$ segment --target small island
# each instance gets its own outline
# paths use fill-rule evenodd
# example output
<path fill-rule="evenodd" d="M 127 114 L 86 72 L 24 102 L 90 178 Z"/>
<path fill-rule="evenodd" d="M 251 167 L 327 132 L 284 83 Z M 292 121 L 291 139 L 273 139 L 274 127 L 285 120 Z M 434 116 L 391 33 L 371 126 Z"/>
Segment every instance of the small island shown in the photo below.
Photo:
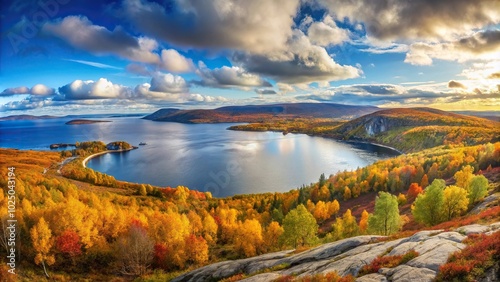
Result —
<path fill-rule="evenodd" d="M 69 121 L 64 124 L 71 125 L 75 125 L 88 124 L 101 123 L 106 122 L 110 122 L 112 121 L 102 120 L 95 120 L 79 119 L 76 119 Z"/>
<path fill-rule="evenodd" d="M 77 147 L 77 145 L 76 144 L 62 143 L 55 143 L 57 144 L 52 144 L 48 147 L 50 147 L 50 149 L 55 149 L 71 147 Z"/>

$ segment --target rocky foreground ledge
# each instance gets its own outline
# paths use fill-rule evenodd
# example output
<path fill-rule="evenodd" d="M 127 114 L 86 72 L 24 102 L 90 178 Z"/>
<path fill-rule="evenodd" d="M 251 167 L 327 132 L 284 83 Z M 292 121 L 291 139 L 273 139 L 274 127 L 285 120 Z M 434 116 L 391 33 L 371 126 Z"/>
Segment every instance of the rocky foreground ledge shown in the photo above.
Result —
<path fill-rule="evenodd" d="M 385 236 L 364 235 L 341 240 L 323 245 L 298 254 L 292 254 L 293 250 L 272 253 L 245 259 L 227 261 L 211 264 L 184 274 L 172 280 L 176 282 L 183 281 L 216 281 L 241 273 L 249 275 L 260 273 L 240 281 L 251 282 L 272 281 L 284 275 L 295 275 L 299 277 L 317 274 L 324 274 L 336 271 L 341 276 L 352 275 L 356 277 L 363 266 L 369 263 L 378 256 L 385 255 L 402 255 L 411 250 L 418 252 L 418 256 L 406 263 L 393 268 L 383 268 L 377 273 L 370 274 L 357 278 L 356 281 L 364 282 L 387 281 L 431 281 L 436 277 L 439 266 L 445 263 L 451 253 L 462 249 L 466 246 L 462 242 L 469 234 L 480 233 L 491 234 L 495 232 L 500 232 L 500 222 L 487 225 L 481 225 L 477 224 L 460 227 L 453 231 L 435 230 L 419 232 L 409 237 L 391 241 L 377 242 Z M 261 273 L 281 265 L 286 265 L 287 269 Z"/>

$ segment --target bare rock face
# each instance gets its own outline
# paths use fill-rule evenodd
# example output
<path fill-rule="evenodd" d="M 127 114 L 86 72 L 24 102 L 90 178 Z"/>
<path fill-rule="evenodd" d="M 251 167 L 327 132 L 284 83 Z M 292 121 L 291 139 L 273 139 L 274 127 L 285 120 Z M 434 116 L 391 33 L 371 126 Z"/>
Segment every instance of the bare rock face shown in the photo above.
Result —
<path fill-rule="evenodd" d="M 450 254 L 466 247 L 461 242 L 467 237 L 462 234 L 497 232 L 500 228 L 500 222 L 487 225 L 480 225 L 476 224 L 462 227 L 454 231 L 445 232 L 441 230 L 421 231 L 409 237 L 391 241 L 379 241 L 383 236 L 370 235 L 353 237 L 322 245 L 298 254 L 292 254 L 291 250 L 267 254 L 245 259 L 221 262 L 205 266 L 179 276 L 171 281 L 215 281 L 243 273 L 250 277 L 240 281 L 250 282 L 272 281 L 284 275 L 294 275 L 299 277 L 336 272 L 341 276 L 352 275 L 356 277 L 363 266 L 369 264 L 378 256 L 391 255 L 401 255 L 411 250 L 418 252 L 418 256 L 406 263 L 393 268 L 382 268 L 379 272 L 359 277 L 356 281 L 364 282 L 387 281 L 433 281 L 439 270 L 439 266 L 446 262 Z M 285 269 L 273 271 L 268 270 L 278 266 Z"/>

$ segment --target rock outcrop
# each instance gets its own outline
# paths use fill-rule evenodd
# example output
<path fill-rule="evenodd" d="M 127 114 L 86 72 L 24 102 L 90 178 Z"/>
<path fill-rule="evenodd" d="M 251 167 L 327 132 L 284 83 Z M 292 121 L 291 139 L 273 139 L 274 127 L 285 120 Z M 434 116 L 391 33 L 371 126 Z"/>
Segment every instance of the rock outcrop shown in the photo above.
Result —
<path fill-rule="evenodd" d="M 359 236 L 325 244 L 298 254 L 293 254 L 293 250 L 277 252 L 240 260 L 225 261 L 209 265 L 186 273 L 172 280 L 176 282 L 185 281 L 216 281 L 242 273 L 251 276 L 240 281 L 253 282 L 272 281 L 283 275 L 295 275 L 299 277 L 336 272 L 343 277 L 350 274 L 356 277 L 363 266 L 368 264 L 378 256 L 389 255 L 401 255 L 411 250 L 418 252 L 418 256 L 406 263 L 393 268 L 381 268 L 379 272 L 358 277 L 356 281 L 364 282 L 381 281 L 432 281 L 439 270 L 439 266 L 446 262 L 450 254 L 465 247 L 462 241 L 466 238 L 466 234 L 500 232 L 500 222 L 487 225 L 481 225 L 477 224 L 461 227 L 454 231 L 433 230 L 419 232 L 409 237 L 390 241 L 380 241 L 385 237 L 372 235 Z"/>

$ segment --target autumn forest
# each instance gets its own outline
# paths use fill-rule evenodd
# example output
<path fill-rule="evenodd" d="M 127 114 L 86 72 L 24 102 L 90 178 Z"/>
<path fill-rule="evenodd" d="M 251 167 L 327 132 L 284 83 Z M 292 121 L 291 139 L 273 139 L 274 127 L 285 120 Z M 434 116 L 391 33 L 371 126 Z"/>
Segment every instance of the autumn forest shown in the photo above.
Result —
<path fill-rule="evenodd" d="M 366 167 L 320 176 L 317 182 L 286 193 L 275 193 L 240 195 L 227 198 L 215 198 L 208 192 L 200 192 L 183 187 L 162 187 L 118 181 L 111 176 L 83 167 L 83 157 L 106 150 L 106 145 L 99 141 L 80 142 L 76 149 L 59 152 L 44 152 L 1 149 L 1 187 L 9 187 L 9 175 L 15 174 L 17 213 L 19 239 L 23 242 L 19 250 L 24 259 L 19 267 L 23 271 L 21 280 L 38 280 L 47 278 L 65 281 L 72 279 L 110 280 L 115 279 L 146 281 L 165 281 L 200 266 L 224 260 L 250 257 L 282 250 L 295 249 L 295 253 L 329 242 L 364 234 L 377 234 L 397 238 L 411 234 L 423 229 L 448 229 L 472 222 L 488 222 L 500 219 L 500 207 L 494 205 L 474 214 L 468 213 L 489 194 L 500 189 L 500 142 L 469 146 L 462 144 L 447 144 L 380 161 Z M 487 268 L 500 254 L 492 252 L 487 256 L 474 259 L 474 269 Z M 0 196 L 0 215 L 5 219 L 11 199 L 4 192 Z M 449 278 L 460 273 L 454 267 L 444 266 L 441 275 Z M 8 238 L 2 235 L 2 261 L 8 248 Z M 6 263 L 2 263 L 0 274 L 8 280 Z M 336 277 L 340 281 L 353 281 L 354 277 Z M 244 278 L 242 274 L 226 281 L 234 281 Z M 115 142 L 122 147 L 128 147 L 127 142 Z M 417 255 L 412 253 L 407 260 Z M 362 271 L 371 271 L 368 266 Z"/>

